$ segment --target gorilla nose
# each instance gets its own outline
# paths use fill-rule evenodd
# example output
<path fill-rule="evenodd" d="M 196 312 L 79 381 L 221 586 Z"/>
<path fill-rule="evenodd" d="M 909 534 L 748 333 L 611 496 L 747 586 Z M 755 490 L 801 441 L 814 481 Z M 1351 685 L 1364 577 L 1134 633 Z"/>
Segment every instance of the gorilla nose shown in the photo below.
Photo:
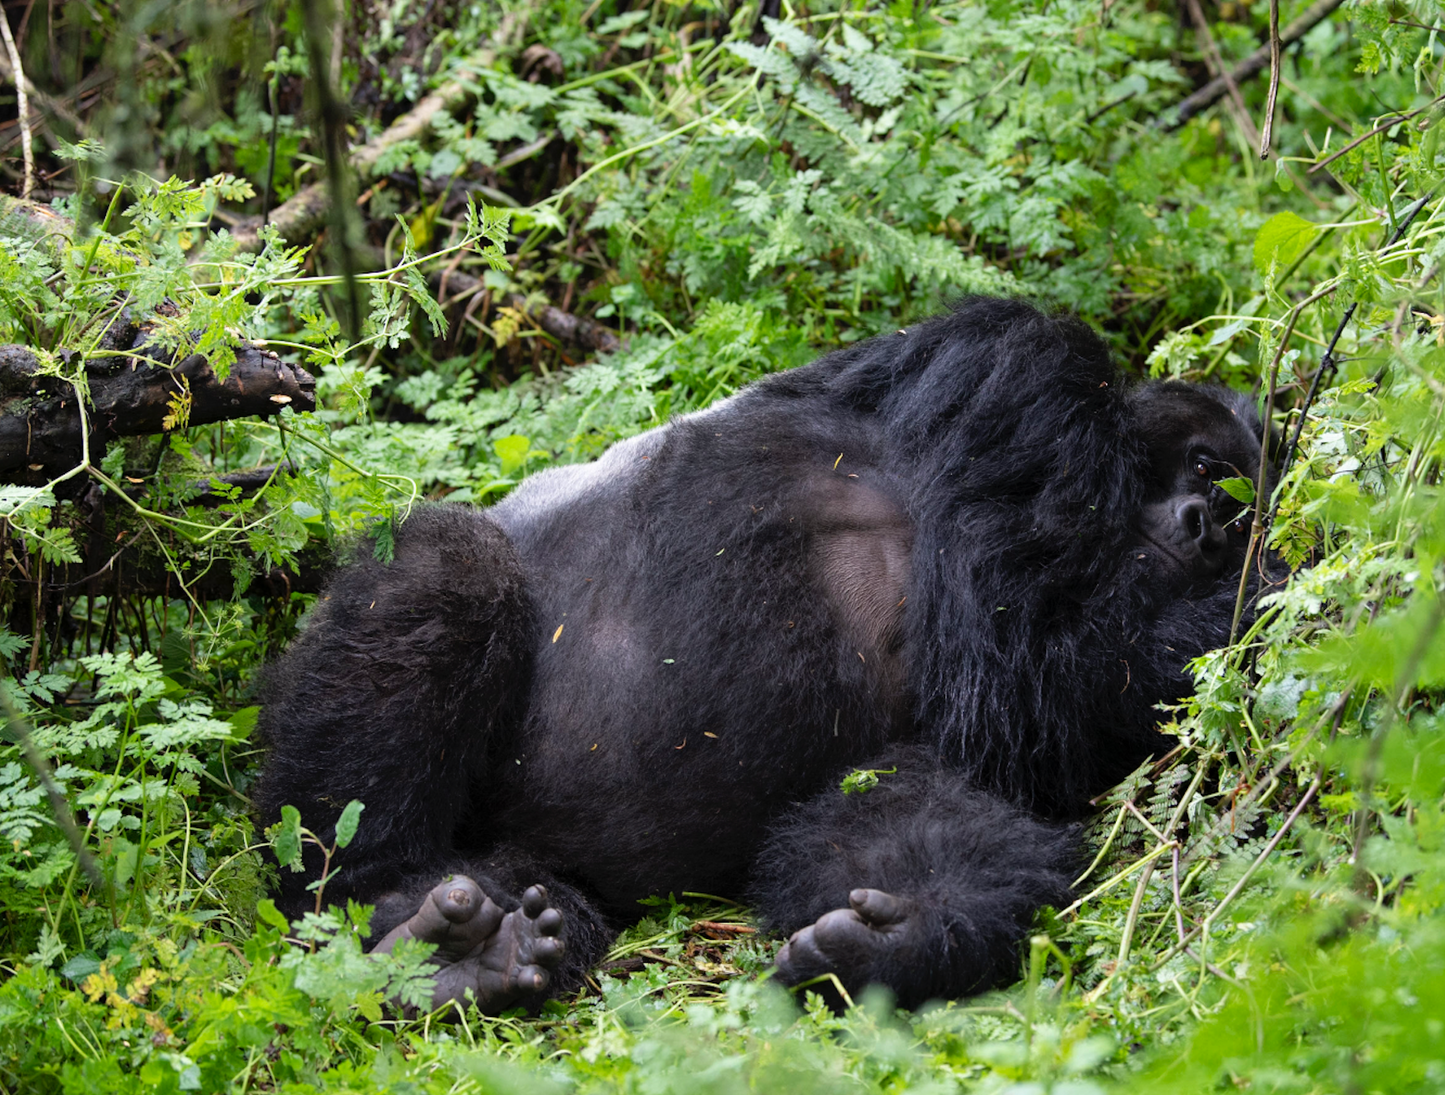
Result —
<path fill-rule="evenodd" d="M 1220 550 L 1225 546 L 1227 539 L 1223 529 L 1216 525 L 1206 501 L 1198 498 L 1192 498 L 1181 503 L 1176 510 L 1176 517 L 1187 539 L 1193 543 L 1202 553 L 1207 554 Z"/>

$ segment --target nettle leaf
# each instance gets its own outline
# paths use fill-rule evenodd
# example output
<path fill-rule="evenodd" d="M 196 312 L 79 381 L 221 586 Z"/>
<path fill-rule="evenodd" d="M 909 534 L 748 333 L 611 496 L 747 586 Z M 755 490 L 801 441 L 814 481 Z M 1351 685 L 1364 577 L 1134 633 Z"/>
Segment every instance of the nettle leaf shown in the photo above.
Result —
<path fill-rule="evenodd" d="M 1231 477 L 1217 481 L 1217 485 L 1231 497 L 1244 504 L 1251 504 L 1255 499 L 1255 492 L 1254 485 L 1249 479 L 1241 477 Z"/>
<path fill-rule="evenodd" d="M 1292 212 L 1285 211 L 1274 215 L 1262 225 L 1256 237 L 1253 252 L 1254 265 L 1261 275 L 1268 275 L 1271 266 L 1286 267 L 1293 263 L 1320 232 L 1319 227 Z"/>

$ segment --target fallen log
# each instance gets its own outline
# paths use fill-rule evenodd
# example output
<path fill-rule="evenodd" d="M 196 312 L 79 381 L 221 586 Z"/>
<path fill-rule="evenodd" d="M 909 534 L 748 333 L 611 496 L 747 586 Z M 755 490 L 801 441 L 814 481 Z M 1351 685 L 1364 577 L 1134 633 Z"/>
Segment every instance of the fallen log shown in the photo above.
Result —
<path fill-rule="evenodd" d="M 315 410 L 315 379 L 305 370 L 256 345 L 236 345 L 235 359 L 224 381 L 205 357 L 194 354 L 177 359 L 167 350 L 147 344 L 148 331 L 135 328 L 129 353 L 88 361 L 84 370 L 91 401 L 86 409 L 91 461 L 98 464 L 107 443 L 119 437 L 158 434 L 172 429 L 277 412 L 288 406 L 299 412 Z M 40 359 L 26 347 L 0 344 L 0 480 L 35 486 L 80 463 L 82 456 L 82 420 L 75 388 L 70 382 L 42 371 Z"/>

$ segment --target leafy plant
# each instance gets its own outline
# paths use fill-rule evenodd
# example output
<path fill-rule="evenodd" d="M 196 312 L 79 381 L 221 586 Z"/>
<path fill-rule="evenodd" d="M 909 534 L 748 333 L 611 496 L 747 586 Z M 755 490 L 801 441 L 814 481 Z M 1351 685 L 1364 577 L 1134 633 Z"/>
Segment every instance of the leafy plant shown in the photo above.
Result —
<path fill-rule="evenodd" d="M 1440 4 L 1347 4 L 1285 51 L 1271 164 L 1257 160 L 1264 80 L 1177 125 L 1177 107 L 1216 55 L 1231 67 L 1259 46 L 1268 4 L 1210 7 L 1209 43 L 1193 18 L 1138 3 L 803 5 L 760 20 L 758 6 L 539 4 L 355 8 L 338 72 L 362 141 L 446 79 L 469 81 L 471 104 L 388 146 L 360 187 L 363 327 L 352 345 L 330 295 L 345 283 L 329 255 L 267 243 L 245 256 L 216 218 L 259 212 L 317 179 L 299 12 L 278 8 L 255 62 L 240 59 L 241 24 L 185 6 L 175 49 L 137 8 L 59 5 L 55 25 L 76 64 L 130 74 L 128 123 L 74 149 L 73 237 L 40 238 L 0 219 L 0 339 L 25 343 L 78 396 L 120 310 L 156 323 L 159 338 L 224 359 L 235 337 L 257 338 L 319 370 L 317 414 L 195 428 L 179 395 L 166 439 L 96 454 L 45 486 L 6 486 L 5 689 L 50 768 L 101 880 L 90 882 L 13 727 L 0 746 L 0 1082 L 9 1090 L 640 1090 L 1426 1090 L 1440 1085 L 1445 773 L 1441 739 L 1442 409 L 1445 405 L 1439 130 Z M 328 552 L 364 526 L 384 559 L 394 527 L 423 496 L 487 503 L 548 463 L 573 461 L 839 343 L 900 327 L 966 291 L 1023 293 L 1082 312 L 1135 370 L 1256 390 L 1286 462 L 1276 487 L 1222 480 L 1295 572 L 1247 632 L 1194 666 L 1197 695 L 1167 717 L 1178 746 L 1101 798 L 1074 904 L 1039 917 L 1012 989 L 903 1016 L 875 997 L 842 1016 L 762 981 L 774 944 L 737 908 L 697 894 L 655 899 L 582 992 L 531 1018 L 407 1019 L 387 1002 L 422 1006 L 425 948 L 366 958 L 366 910 L 319 910 L 290 925 L 262 897 L 267 875 L 245 803 L 257 755 L 248 687 L 261 663 L 291 632 L 310 595 L 261 596 L 256 576 Z M 126 521 L 104 532 L 143 540 L 177 581 L 167 597 L 104 588 L 31 597 L 93 537 L 70 490 L 85 477 L 120 505 Z M 124 178 L 109 165 L 155 147 L 215 177 L 197 185 Z M 607 327 L 618 348 L 593 356 L 541 326 L 543 303 Z M 21 39 L 31 78 L 52 87 L 35 19 Z M 233 469 L 291 466 L 254 493 L 221 481 Z M 283 863 L 316 838 L 289 821 L 274 836 Z M 230 602 L 202 595 L 207 567 L 232 575 Z M 447 311 L 432 302 L 461 273 L 473 294 Z M 114 39 L 148 47 L 108 56 Z"/>

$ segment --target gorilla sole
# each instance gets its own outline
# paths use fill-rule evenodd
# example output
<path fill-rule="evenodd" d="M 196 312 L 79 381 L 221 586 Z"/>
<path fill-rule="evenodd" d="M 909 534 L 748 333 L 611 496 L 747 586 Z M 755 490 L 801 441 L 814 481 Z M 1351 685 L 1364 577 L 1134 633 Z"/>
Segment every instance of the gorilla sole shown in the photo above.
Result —
<path fill-rule="evenodd" d="M 359 798 L 368 809 L 326 896 L 375 902 L 382 949 L 407 935 L 438 943 L 435 1002 L 469 998 L 493 1013 L 575 987 L 643 896 L 688 890 L 746 896 L 789 940 L 776 961 L 787 984 L 834 973 L 849 990 L 884 983 L 905 1006 L 980 990 L 1017 974 L 1019 941 L 1040 904 L 1066 901 L 1076 858 L 1072 820 L 1095 795 L 1160 748 L 1153 707 L 1188 693 L 1185 662 L 1226 641 L 1246 538 L 1239 507 L 1217 483 L 1230 476 L 1257 479 L 1260 427 L 1243 399 L 1221 389 L 1121 383 L 1101 341 L 1082 324 L 1009 301 L 970 299 L 945 315 L 763 380 L 721 403 L 614 446 L 593 464 L 543 471 L 490 510 L 441 505 L 421 509 L 399 529 L 393 563 L 361 557 L 334 577 L 299 639 L 268 675 L 261 727 L 271 747 L 258 798 L 267 822 L 288 802 L 327 840 L 343 804 Z M 281 880 L 281 905 L 293 916 L 309 905 L 317 864 Z M 838 781 L 854 767 L 882 772 L 873 789 L 845 796 Z"/>

